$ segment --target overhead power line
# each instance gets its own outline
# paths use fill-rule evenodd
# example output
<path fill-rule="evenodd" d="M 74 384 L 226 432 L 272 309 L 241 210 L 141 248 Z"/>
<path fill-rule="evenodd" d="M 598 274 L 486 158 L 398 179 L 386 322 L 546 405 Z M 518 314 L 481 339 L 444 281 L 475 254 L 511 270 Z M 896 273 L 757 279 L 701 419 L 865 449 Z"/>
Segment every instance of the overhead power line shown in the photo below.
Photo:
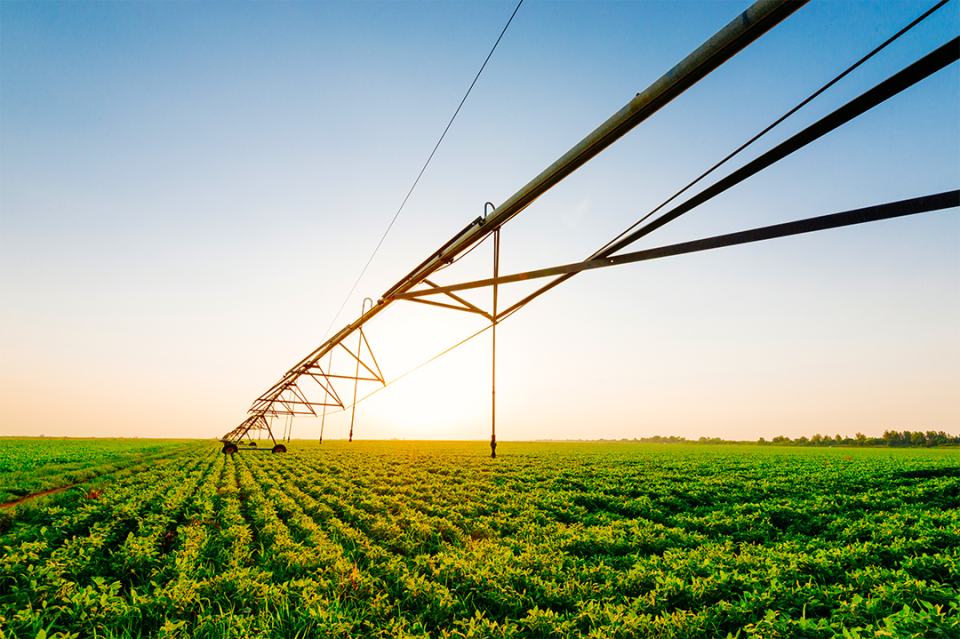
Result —
<path fill-rule="evenodd" d="M 413 192 L 465 102 L 471 92 L 513 19 L 522 4 L 523 0 L 520 0 L 480 68 L 461 101 L 413 183 L 387 228 L 335 316 L 326 330 L 323 339 L 327 336 L 342 312 L 374 258 Z"/>

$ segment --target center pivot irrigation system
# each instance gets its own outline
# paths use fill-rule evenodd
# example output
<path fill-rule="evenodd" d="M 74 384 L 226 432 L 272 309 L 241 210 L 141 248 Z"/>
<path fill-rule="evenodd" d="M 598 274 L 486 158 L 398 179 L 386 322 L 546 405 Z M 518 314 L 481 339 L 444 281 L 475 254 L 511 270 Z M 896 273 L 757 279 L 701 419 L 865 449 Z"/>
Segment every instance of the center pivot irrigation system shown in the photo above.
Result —
<path fill-rule="evenodd" d="M 958 60 L 960 56 L 960 40 L 956 37 L 740 168 L 648 222 L 648 218 L 736 154 L 948 1 L 940 2 L 645 217 L 582 262 L 503 276 L 499 275 L 499 236 L 501 227 L 555 185 L 801 7 L 807 1 L 759 0 L 621 109 L 499 207 L 487 202 L 484 212 L 376 300 L 364 299 L 361 316 L 338 332 L 285 373 L 281 379 L 253 402 L 246 420 L 221 438 L 224 454 L 243 450 L 286 452 L 285 445 L 276 441 L 271 426 L 273 418 L 283 418 L 287 438 L 295 415 L 326 416 L 327 408 L 351 409 L 350 441 L 352 442 L 358 383 L 362 380 L 387 385 L 362 327 L 392 304 L 402 300 L 477 314 L 487 319 L 492 333 L 491 422 L 491 456 L 496 458 L 496 325 L 542 294 L 584 270 L 595 269 L 938 210 L 960 207 L 960 189 L 946 192 L 630 253 L 620 251 L 643 237 Z M 440 287 L 429 279 L 432 274 L 453 262 L 491 235 L 493 239 L 493 278 Z M 549 277 L 546 283 L 505 310 L 498 310 L 498 285 Z M 457 291 L 491 287 L 493 307 L 489 313 L 459 297 Z M 332 353 L 339 348 L 348 354 L 352 371 L 332 373 Z M 353 403 L 348 407 L 334 387 L 333 380 L 353 380 Z M 273 448 L 256 448 L 251 434 L 265 431 L 274 443 Z M 321 399 L 310 399 L 319 388 Z M 243 438 L 249 438 L 249 447 L 242 446 Z"/>

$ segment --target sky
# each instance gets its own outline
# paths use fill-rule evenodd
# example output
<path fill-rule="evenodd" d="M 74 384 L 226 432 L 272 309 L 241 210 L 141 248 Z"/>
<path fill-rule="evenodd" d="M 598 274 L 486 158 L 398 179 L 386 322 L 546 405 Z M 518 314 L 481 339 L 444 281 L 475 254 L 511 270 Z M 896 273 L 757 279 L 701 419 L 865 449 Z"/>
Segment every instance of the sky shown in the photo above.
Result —
<path fill-rule="evenodd" d="M 0 435 L 217 438 L 242 421 L 251 402 L 333 332 L 359 316 L 363 297 L 375 299 L 482 212 L 485 202 L 501 203 L 750 5 L 746 2 L 555 2 L 525 1 L 358 287 L 345 299 L 510 15 L 515 2 L 0 3 Z M 960 432 L 960 214 L 953 210 L 582 273 L 497 327 L 497 435 L 502 440 L 628 438 L 662 435 L 748 439 L 828 434 L 880 436 L 885 429 Z M 928 8 L 933 2 L 822 2 L 812 1 L 546 194 L 502 229 L 500 272 L 505 274 L 580 261 Z M 633 250 L 952 190 L 960 184 L 960 72 L 956 63 L 637 243 Z M 356 406 L 356 438 L 488 439 L 490 430 L 490 332 L 402 378 L 408 371 L 485 326 L 482 317 L 399 302 L 368 325 L 365 331 L 389 385 Z M 725 175 L 960 33 L 960 5 L 953 1 L 754 145 L 716 175 Z M 444 284 L 491 276 L 490 242 L 435 278 Z M 324 438 L 347 437 L 349 411 L 324 419 Z M 318 438 L 321 419 L 296 419 L 293 437 Z M 531 289 L 520 283 L 501 288 L 501 309 Z M 490 292 L 469 297 L 489 309 Z"/>

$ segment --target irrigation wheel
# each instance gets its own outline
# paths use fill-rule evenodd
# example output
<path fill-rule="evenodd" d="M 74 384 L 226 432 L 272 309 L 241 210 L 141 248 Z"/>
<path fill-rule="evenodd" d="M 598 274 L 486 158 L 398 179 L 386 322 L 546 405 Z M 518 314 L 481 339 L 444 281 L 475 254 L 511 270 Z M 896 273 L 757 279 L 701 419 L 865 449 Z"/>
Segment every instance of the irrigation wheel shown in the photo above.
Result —
<path fill-rule="evenodd" d="M 272 452 L 275 453 L 283 453 L 287 452 L 287 451 L 286 447 L 282 444 L 278 444 L 273 447 Z"/>
<path fill-rule="evenodd" d="M 237 452 L 238 449 L 236 445 L 231 443 L 226 443 L 221 451 L 225 454 L 229 454 L 231 455 Z"/>

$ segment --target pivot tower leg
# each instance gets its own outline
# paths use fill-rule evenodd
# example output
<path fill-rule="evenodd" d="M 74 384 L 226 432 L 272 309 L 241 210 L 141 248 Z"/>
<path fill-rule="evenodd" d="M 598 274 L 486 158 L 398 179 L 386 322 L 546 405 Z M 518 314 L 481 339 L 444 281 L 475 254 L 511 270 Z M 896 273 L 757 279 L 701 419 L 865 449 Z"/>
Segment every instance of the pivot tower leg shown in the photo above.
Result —
<path fill-rule="evenodd" d="M 354 421 L 356 407 L 357 389 L 359 380 L 360 354 L 364 339 L 362 325 L 358 332 L 358 344 L 356 356 L 357 361 L 356 365 L 354 395 L 351 417 L 351 423 L 348 441 L 352 442 L 353 435 Z M 374 301 L 370 298 L 364 298 L 362 305 L 362 310 L 361 315 L 365 314 L 367 310 L 367 302 L 369 302 L 372 311 Z"/>
<path fill-rule="evenodd" d="M 362 342 L 362 329 L 360 330 L 361 336 L 358 337 L 357 360 L 355 376 L 355 384 L 353 398 L 353 403 L 351 415 L 351 421 L 348 441 L 352 442 L 354 426 L 354 421 L 356 408 L 357 390 L 359 379 L 359 370 L 360 364 L 359 355 Z"/>
<path fill-rule="evenodd" d="M 496 282 L 493 286 L 492 338 L 492 366 L 491 370 L 492 374 L 491 407 L 491 458 L 496 458 L 496 446 L 497 448 L 495 423 L 496 421 L 496 341 L 498 288 Z M 499 268 L 499 250 L 500 230 L 499 228 L 494 231 L 494 254 L 493 277 L 497 279 Z"/>
<path fill-rule="evenodd" d="M 319 441 L 320 444 L 322 444 L 325 421 L 325 417 L 327 410 L 327 404 L 329 396 L 329 393 L 325 391 L 322 417 L 321 426 L 321 431 Z M 333 353 L 331 349 L 328 363 L 327 373 L 332 372 L 332 355 Z M 329 385 L 329 379 L 328 382 Z"/>

